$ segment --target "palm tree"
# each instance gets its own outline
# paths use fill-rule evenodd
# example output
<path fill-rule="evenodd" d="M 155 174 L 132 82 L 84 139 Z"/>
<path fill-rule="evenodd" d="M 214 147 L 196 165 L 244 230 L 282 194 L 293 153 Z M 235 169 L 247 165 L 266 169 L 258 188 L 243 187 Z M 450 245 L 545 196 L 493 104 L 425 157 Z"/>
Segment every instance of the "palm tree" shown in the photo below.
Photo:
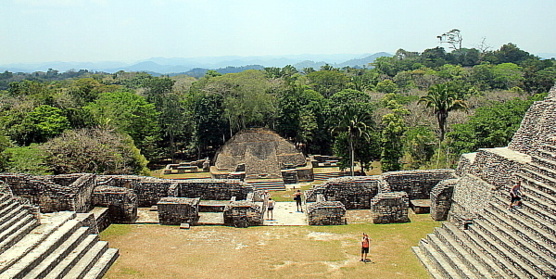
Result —
<path fill-rule="evenodd" d="M 457 93 L 448 86 L 448 84 L 437 84 L 430 87 L 428 91 L 428 95 L 424 96 L 420 98 L 419 103 L 425 103 L 426 107 L 434 109 L 434 112 L 437 119 L 440 131 L 440 141 L 443 141 L 445 134 L 447 121 L 450 111 L 457 110 L 467 110 L 468 107 L 466 101 L 457 99 Z"/>
<path fill-rule="evenodd" d="M 367 123 L 372 123 L 370 115 L 365 113 L 361 114 L 356 113 L 352 110 L 346 109 L 341 112 L 338 116 L 335 125 L 331 130 L 333 134 L 347 133 L 348 145 L 348 149 L 350 156 L 350 175 L 353 176 L 354 174 L 355 156 L 354 143 L 357 139 L 362 138 L 369 138 L 370 136 L 371 126 Z"/>

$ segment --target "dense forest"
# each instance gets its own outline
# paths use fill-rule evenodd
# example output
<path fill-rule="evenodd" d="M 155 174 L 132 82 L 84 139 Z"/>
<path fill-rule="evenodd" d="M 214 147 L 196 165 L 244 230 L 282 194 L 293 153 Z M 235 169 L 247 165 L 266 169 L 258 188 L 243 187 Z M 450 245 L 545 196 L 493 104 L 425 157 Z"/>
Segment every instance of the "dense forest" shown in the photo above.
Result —
<path fill-rule="evenodd" d="M 452 44 L 449 52 L 441 47 L 427 49 L 420 53 L 398 50 L 393 57 L 379 57 L 367 68 L 336 68 L 326 65 L 318 69 L 289 66 L 224 74 L 210 70 L 200 79 L 184 75 L 156 77 L 142 72 L 101 73 L 84 70 L 60 73 L 55 70 L 31 73 L 0 72 L 0 171 L 45 174 L 84 172 L 111 174 L 147 174 L 157 163 L 210 157 L 239 130 L 250 127 L 269 127 L 294 143 L 307 154 L 333 154 L 341 156 L 345 168 L 357 162 L 368 169 L 373 161 L 380 161 L 383 170 L 453 167 L 460 154 L 487 147 L 505 146 L 517 129 L 524 114 L 532 102 L 543 98 L 556 81 L 556 61 L 541 59 L 508 42 L 496 50 L 465 48 Z"/>

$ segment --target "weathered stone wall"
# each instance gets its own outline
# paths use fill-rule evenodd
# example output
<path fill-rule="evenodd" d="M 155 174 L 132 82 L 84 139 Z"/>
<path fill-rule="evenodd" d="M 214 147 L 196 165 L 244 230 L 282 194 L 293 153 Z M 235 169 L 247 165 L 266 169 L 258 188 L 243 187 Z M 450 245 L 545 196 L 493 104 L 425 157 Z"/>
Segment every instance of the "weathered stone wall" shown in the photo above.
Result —
<path fill-rule="evenodd" d="M 556 134 L 556 86 L 550 90 L 549 95 L 545 100 L 536 102 L 531 105 L 524 117 L 517 132 L 513 136 L 508 148 L 529 155 L 536 155 L 537 150 L 552 136 Z"/>
<path fill-rule="evenodd" d="M 514 183 L 515 175 L 519 169 L 523 168 L 528 163 L 531 161 L 531 157 L 527 155 L 515 152 L 506 148 L 491 148 L 489 149 L 481 149 L 478 151 L 473 164 L 469 169 L 469 173 L 474 175 L 495 186 L 497 189 Z"/>
<path fill-rule="evenodd" d="M 234 201 L 227 204 L 223 212 L 224 216 L 224 221 L 225 225 L 243 228 L 251 226 L 258 226 L 263 224 L 264 218 L 264 212 L 262 207 L 252 202 L 244 201 Z"/>
<path fill-rule="evenodd" d="M 389 172 L 382 174 L 383 179 L 387 182 L 390 188 L 390 191 L 402 191 L 407 193 L 410 199 L 430 199 L 430 192 L 435 185 L 439 182 L 446 179 L 451 179 L 455 177 L 455 173 L 454 170 L 448 169 L 437 169 L 435 170 L 422 170 Z"/>
<path fill-rule="evenodd" d="M 40 211 L 44 213 L 59 211 L 66 211 L 87 212 L 91 207 L 91 202 L 90 195 L 94 186 L 94 180 L 95 176 L 92 174 L 80 174 L 53 176 L 34 176 L 26 174 L 0 174 L 0 180 L 5 181 L 10 187 L 14 195 L 28 199 L 31 203 L 40 207 Z M 65 184 L 58 184 L 55 182 L 60 182 Z"/>
<path fill-rule="evenodd" d="M 92 197 L 93 204 L 96 206 L 100 206 L 107 207 L 109 212 L 110 218 L 112 223 L 133 223 L 137 218 L 137 209 L 138 205 L 137 196 L 132 189 L 124 188 L 126 187 L 104 186 L 97 186 L 94 190 Z"/>
<path fill-rule="evenodd" d="M 311 162 L 307 162 L 307 166 L 301 167 L 296 168 L 298 179 L 301 182 L 305 182 L 314 181 L 314 179 L 313 166 Z"/>
<path fill-rule="evenodd" d="M 392 223 L 398 223 L 409 222 L 408 214 L 409 202 L 409 195 L 405 192 L 391 192 L 387 193 L 380 193 L 374 197 L 371 201 L 371 212 L 373 223 L 377 224 Z"/>
<path fill-rule="evenodd" d="M 455 186 L 452 198 L 452 203 L 448 218 L 450 220 L 454 220 L 463 218 L 466 219 L 473 219 L 484 210 L 489 203 L 495 190 L 492 185 L 471 174 L 467 174 L 461 177 Z"/>
<path fill-rule="evenodd" d="M 248 193 L 253 191 L 253 187 L 250 185 L 238 180 L 224 179 L 206 179 L 184 180 L 178 180 L 162 179 L 149 177 L 122 175 L 123 176 L 111 175 L 109 176 L 100 176 L 99 185 L 106 185 L 129 188 L 134 190 L 137 195 L 139 207 L 147 207 L 157 204 L 161 198 L 169 196 L 197 198 L 212 200 L 228 200 L 235 196 L 237 200 L 245 199 Z"/>
<path fill-rule="evenodd" d="M 454 188 L 457 183 L 460 179 L 449 179 L 439 182 L 431 191 L 430 197 L 431 201 L 431 218 L 436 221 L 444 221 L 447 219 L 449 210 L 450 210 L 452 203 L 452 199 Z"/>
<path fill-rule="evenodd" d="M 384 185 L 381 176 L 355 176 L 351 177 L 343 177 L 330 179 L 323 184 L 315 187 L 310 191 L 306 191 L 307 201 L 315 201 L 317 196 L 318 195 L 323 195 L 327 201 L 337 201 L 342 202 L 347 209 L 370 209 L 370 200 L 380 191 L 379 189 Z"/>
<path fill-rule="evenodd" d="M 198 220 L 199 216 L 199 206 L 200 198 L 168 197 L 165 197 L 160 200 L 157 205 L 159 218 L 159 222 L 164 225 L 179 225 L 183 223 L 195 224 Z"/>
<path fill-rule="evenodd" d="M 99 185 L 121 187 L 133 189 L 137 197 L 139 207 L 148 207 L 156 204 L 163 197 L 167 197 L 170 186 L 173 182 L 172 180 L 141 176 L 127 175 L 99 175 L 97 179 Z"/>
<path fill-rule="evenodd" d="M 341 202 L 337 201 L 319 201 L 321 202 L 312 203 L 308 205 L 307 209 L 308 225 L 343 225 L 347 224 L 346 216 L 346 208 Z"/>
<path fill-rule="evenodd" d="M 111 222 L 108 208 L 103 208 L 95 211 L 95 216 L 97 227 L 99 232 L 103 231 L 110 226 Z"/>
<path fill-rule="evenodd" d="M 202 179 L 198 180 L 190 180 L 180 181 L 176 180 L 174 181 L 177 185 L 179 197 L 189 197 L 194 198 L 198 197 L 204 200 L 230 200 L 233 196 L 237 200 L 242 200 L 246 199 L 248 194 L 253 191 L 253 187 L 246 183 L 238 180 L 224 179 L 220 180 L 216 179 Z"/>
<path fill-rule="evenodd" d="M 294 170 L 282 170 L 282 175 L 284 183 L 285 184 L 294 184 L 299 183 L 298 173 Z"/>
<path fill-rule="evenodd" d="M 473 153 L 470 153 L 462 154 L 459 159 L 458 164 L 456 168 L 455 174 L 458 176 L 462 176 L 471 171 L 471 168 L 475 160 L 477 152 Z"/>

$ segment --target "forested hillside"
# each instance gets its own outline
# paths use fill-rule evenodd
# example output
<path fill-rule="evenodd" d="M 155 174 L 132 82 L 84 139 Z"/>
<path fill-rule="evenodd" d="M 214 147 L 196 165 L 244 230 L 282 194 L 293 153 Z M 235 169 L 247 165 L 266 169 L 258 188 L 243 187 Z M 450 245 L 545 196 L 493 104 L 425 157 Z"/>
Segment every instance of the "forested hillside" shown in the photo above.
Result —
<path fill-rule="evenodd" d="M 380 57 L 367 69 L 323 67 L 297 69 L 291 66 L 224 74 L 209 70 L 201 79 L 184 75 L 156 77 L 142 72 L 93 73 L 85 70 L 60 73 L 54 70 L 29 74 L 5 72 L 0 74 L 0 172 L 55 173 L 86 172 L 113 174 L 149 174 L 148 163 L 211 157 L 235 132 L 248 127 L 268 127 L 295 143 L 307 154 L 335 154 L 341 156 L 345 167 L 356 161 L 367 167 L 374 161 L 381 161 L 383 170 L 452 167 L 461 153 L 471 152 L 484 147 L 505 146 L 518 127 L 523 115 L 531 103 L 542 98 L 556 80 L 556 61 L 540 59 L 510 43 L 492 51 L 455 47 L 449 52 L 440 47 L 425 50 L 421 53 L 398 50 L 393 57 Z"/>

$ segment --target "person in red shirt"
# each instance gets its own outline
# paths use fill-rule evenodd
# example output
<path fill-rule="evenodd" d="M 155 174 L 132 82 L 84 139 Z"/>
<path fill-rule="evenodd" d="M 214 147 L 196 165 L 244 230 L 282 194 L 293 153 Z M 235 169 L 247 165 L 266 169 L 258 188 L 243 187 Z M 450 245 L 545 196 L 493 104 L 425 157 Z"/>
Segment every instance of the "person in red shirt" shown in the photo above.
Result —
<path fill-rule="evenodd" d="M 363 262 L 367 262 L 371 260 L 367 260 L 367 256 L 369 252 L 370 244 L 370 239 L 366 233 L 363 233 L 363 237 L 361 243 L 361 261 Z"/>

